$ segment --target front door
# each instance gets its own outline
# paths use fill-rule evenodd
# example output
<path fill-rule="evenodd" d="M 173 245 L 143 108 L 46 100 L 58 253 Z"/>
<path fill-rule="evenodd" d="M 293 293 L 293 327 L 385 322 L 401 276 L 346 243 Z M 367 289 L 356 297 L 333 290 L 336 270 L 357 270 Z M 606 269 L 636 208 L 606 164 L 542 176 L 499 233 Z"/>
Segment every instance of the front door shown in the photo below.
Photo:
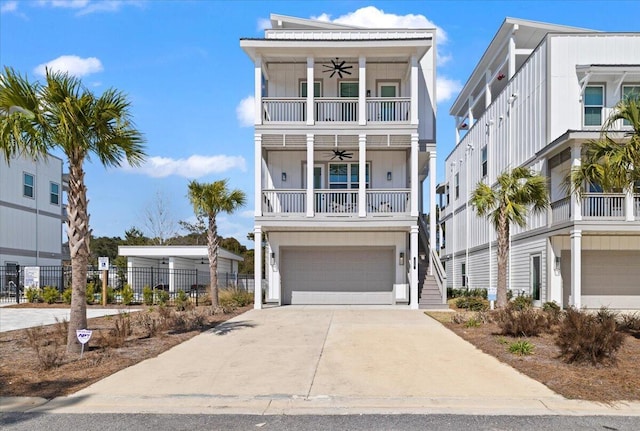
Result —
<path fill-rule="evenodd" d="M 533 301 L 536 305 L 540 305 L 541 295 L 541 257 L 540 253 L 535 255 L 531 255 L 530 266 L 530 271 L 531 293 Z"/>

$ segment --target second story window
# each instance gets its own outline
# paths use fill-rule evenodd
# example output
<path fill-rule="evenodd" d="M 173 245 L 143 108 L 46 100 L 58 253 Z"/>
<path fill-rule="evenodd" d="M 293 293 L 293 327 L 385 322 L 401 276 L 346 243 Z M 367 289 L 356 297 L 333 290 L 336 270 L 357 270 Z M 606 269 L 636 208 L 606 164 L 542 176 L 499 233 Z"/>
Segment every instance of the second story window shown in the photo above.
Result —
<path fill-rule="evenodd" d="M 604 105 L 604 87 L 600 85 L 596 86 L 586 86 L 584 93 L 584 126 L 598 126 L 602 125 L 602 113 Z"/>
<path fill-rule="evenodd" d="M 34 198 L 35 176 L 31 174 L 27 173 L 23 173 L 23 194 L 25 197 Z"/>
<path fill-rule="evenodd" d="M 486 145 L 482 148 L 481 153 L 481 161 L 482 177 L 486 177 L 487 175 L 488 170 L 487 157 L 487 147 Z"/>
<path fill-rule="evenodd" d="M 314 84 L 314 97 L 321 97 L 322 93 L 322 82 L 320 81 L 315 81 Z M 300 97 L 304 97 L 303 98 L 307 97 L 308 93 L 307 86 L 307 81 L 301 81 L 300 84 Z"/>
<path fill-rule="evenodd" d="M 59 185 L 59 184 L 51 182 L 50 185 L 50 203 L 54 205 L 58 205 L 60 204 Z"/>
<path fill-rule="evenodd" d="M 359 188 L 359 163 L 334 163 L 329 165 L 329 189 L 355 189 Z M 366 169 L 366 187 L 370 188 L 370 167 L 367 162 Z"/>
<path fill-rule="evenodd" d="M 456 173 L 454 179 L 455 195 L 455 199 L 458 199 L 459 197 L 459 173 Z"/>

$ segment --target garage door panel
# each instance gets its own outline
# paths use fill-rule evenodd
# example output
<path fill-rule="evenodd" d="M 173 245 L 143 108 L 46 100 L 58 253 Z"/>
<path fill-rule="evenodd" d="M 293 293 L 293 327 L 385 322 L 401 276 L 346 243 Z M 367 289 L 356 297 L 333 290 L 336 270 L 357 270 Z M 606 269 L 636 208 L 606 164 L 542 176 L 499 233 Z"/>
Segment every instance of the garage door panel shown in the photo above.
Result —
<path fill-rule="evenodd" d="M 608 250 L 581 250 L 582 266 L 581 295 L 640 295 L 640 268 L 638 251 Z M 571 289 L 571 250 L 562 250 L 561 269 L 563 277 L 563 287 L 565 295 L 566 302 Z"/>
<path fill-rule="evenodd" d="M 296 247 L 282 249 L 281 270 L 283 297 L 283 304 L 391 304 L 393 299 L 392 290 L 394 275 L 394 249 L 390 247 L 371 247 L 367 248 L 343 247 Z"/>

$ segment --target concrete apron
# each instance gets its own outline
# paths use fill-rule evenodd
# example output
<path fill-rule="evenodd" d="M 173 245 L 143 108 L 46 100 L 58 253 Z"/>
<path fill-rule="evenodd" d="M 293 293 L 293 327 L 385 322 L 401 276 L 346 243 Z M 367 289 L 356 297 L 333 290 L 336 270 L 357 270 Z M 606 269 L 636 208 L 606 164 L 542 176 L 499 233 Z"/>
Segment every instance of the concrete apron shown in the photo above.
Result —
<path fill-rule="evenodd" d="M 640 415 L 640 403 L 631 403 L 612 407 L 589 402 L 566 400 L 546 387 L 483 353 L 419 311 L 384 309 L 352 309 L 283 307 L 247 312 L 158 356 L 119 372 L 71 396 L 59 398 L 27 410 L 63 413 L 185 413 L 306 414 L 406 413 L 527 414 L 597 414 Z"/>

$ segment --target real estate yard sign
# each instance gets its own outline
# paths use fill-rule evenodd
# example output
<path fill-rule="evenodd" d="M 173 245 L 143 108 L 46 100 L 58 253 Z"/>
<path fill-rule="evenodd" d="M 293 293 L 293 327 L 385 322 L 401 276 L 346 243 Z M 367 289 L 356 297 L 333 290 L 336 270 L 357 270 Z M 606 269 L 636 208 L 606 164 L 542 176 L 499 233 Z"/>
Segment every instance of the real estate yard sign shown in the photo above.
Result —
<path fill-rule="evenodd" d="M 24 275 L 24 285 L 25 289 L 33 289 L 31 288 L 38 289 L 40 286 L 40 267 L 25 267 L 23 271 Z"/>

